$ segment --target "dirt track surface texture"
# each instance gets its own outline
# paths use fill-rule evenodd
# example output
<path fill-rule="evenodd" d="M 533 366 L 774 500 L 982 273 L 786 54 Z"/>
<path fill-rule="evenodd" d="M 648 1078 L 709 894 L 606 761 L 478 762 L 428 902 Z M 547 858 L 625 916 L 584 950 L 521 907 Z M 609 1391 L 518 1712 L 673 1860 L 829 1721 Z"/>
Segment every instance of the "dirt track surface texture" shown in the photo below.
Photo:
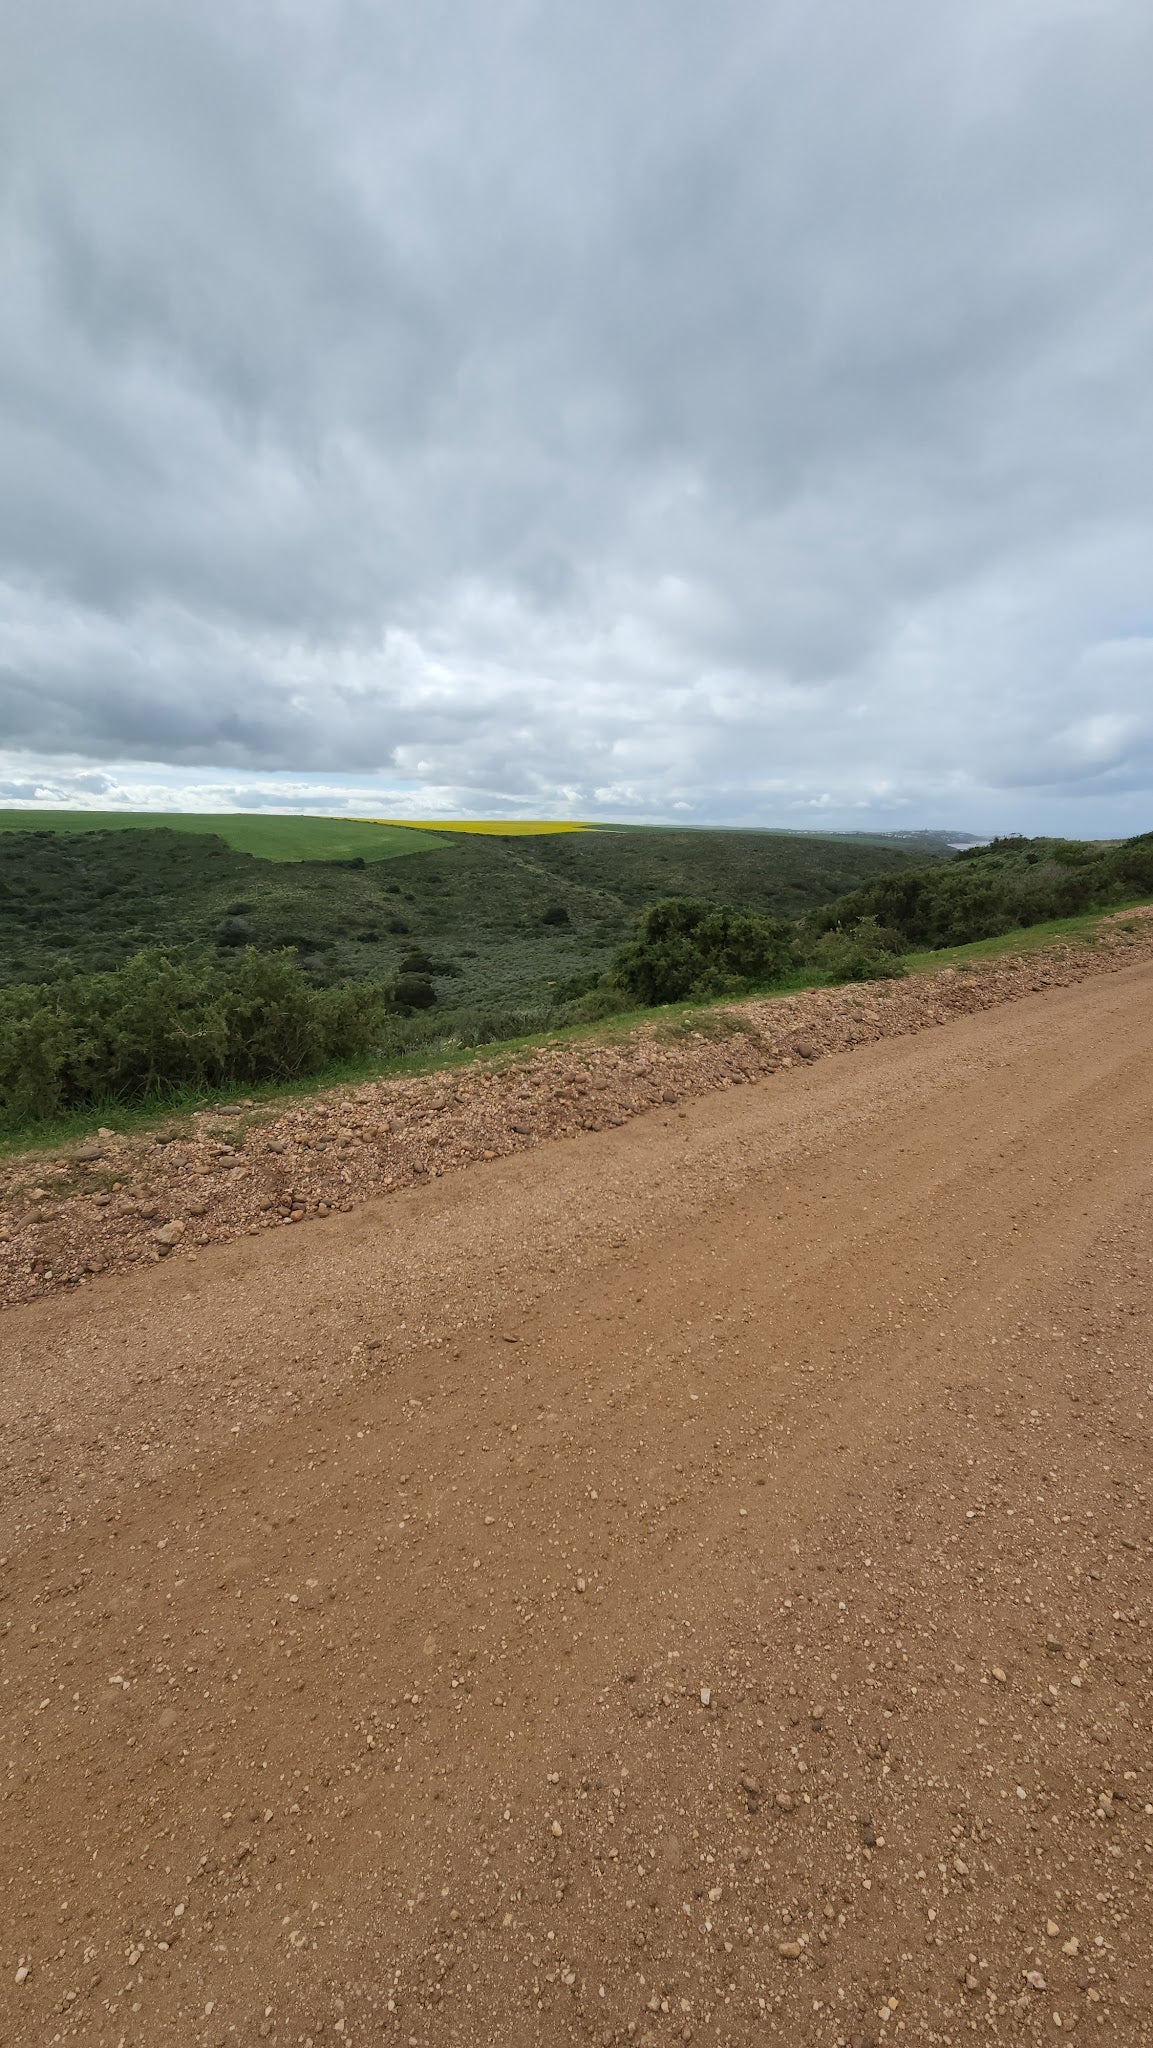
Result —
<path fill-rule="evenodd" d="M 1150 1420 L 1153 1416 L 1153 965 L 1082 981 L 431 1182 L 308 1230 L 275 1231 L 13 1309 L 1 1320 L 8 1483 L 3 1499 L 0 2041 L 15 2044 L 491 2044 L 1033 2042 L 1073 2034 L 1123 2048 L 1153 2035 Z"/>

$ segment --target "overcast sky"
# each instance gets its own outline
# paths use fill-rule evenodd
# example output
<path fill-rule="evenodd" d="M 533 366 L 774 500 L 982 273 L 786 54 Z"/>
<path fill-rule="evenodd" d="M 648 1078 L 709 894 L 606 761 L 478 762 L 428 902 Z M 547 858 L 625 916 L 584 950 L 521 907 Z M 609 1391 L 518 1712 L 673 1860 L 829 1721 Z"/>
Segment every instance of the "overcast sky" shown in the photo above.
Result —
<path fill-rule="evenodd" d="M 1153 10 L 1136 0 L 535 0 L 19 0 L 6 11 L 0 97 L 0 800 L 332 809 L 1116 832 L 1153 828 Z"/>

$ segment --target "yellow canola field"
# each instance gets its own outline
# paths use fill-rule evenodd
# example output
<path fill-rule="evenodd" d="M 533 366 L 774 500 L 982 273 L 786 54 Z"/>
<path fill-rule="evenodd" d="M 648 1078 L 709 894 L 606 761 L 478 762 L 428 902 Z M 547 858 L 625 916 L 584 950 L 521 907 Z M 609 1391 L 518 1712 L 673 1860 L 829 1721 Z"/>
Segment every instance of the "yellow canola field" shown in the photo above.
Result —
<path fill-rule="evenodd" d="M 582 832 L 591 829 L 583 823 L 567 821 L 528 821 L 514 820 L 490 821 L 433 820 L 417 821 L 406 818 L 389 818 L 363 821 L 432 832 L 452 832 L 482 834 L 497 836 L 527 836 L 562 833 Z"/>

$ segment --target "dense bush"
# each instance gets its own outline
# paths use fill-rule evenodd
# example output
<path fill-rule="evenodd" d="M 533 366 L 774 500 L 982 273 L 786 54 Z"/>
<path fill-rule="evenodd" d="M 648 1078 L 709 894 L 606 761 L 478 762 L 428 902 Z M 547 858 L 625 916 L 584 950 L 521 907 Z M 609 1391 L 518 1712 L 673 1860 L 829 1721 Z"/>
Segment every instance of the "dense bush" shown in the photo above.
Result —
<path fill-rule="evenodd" d="M 871 918 L 897 934 L 900 946 L 932 950 L 991 937 L 1045 921 L 1120 902 L 1153 888 L 1153 833 L 1115 845 L 1051 840 L 1004 839 L 960 854 L 951 862 L 904 873 L 877 876 L 856 891 L 812 913 L 808 926 L 817 934 Z"/>
<path fill-rule="evenodd" d="M 828 930 L 804 949 L 804 963 L 829 983 L 860 982 L 901 977 L 908 971 L 900 955 L 901 941 L 895 930 L 879 926 L 875 918 L 865 917 L 853 923 Z"/>
<path fill-rule="evenodd" d="M 670 899 L 653 906 L 641 916 L 635 939 L 617 954 L 612 978 L 640 1002 L 651 1005 L 769 985 L 801 967 L 823 982 L 867 981 L 904 975 L 903 952 L 913 949 L 935 950 L 993 937 L 1048 920 L 1125 901 L 1153 889 L 1153 836 L 1151 832 L 1118 844 L 1006 838 L 926 867 L 876 875 L 859 889 L 814 911 L 796 925 L 685 899 Z"/>
<path fill-rule="evenodd" d="M 317 990 L 309 986 L 291 955 L 244 952 L 224 962 L 212 958 L 176 962 L 160 951 L 150 949 L 109 974 L 67 975 L 49 985 L 19 985 L 0 992 L 0 1119 L 10 1127 L 107 1098 L 133 1102 L 180 1088 L 213 1088 L 295 1077 L 368 1051 L 377 1039 L 387 1006 L 383 989 L 367 983 Z"/>
<path fill-rule="evenodd" d="M 1153 833 L 1146 833 L 1127 840 L 1118 847 L 1112 857 L 1112 865 L 1127 894 L 1138 895 L 1144 892 L 1153 892 Z"/>
<path fill-rule="evenodd" d="M 596 988 L 557 1007 L 551 1022 L 574 1025 L 598 1021 L 628 1010 L 633 999 L 622 989 L 601 983 Z"/>
<path fill-rule="evenodd" d="M 605 978 L 600 971 L 594 969 L 568 977 L 553 986 L 553 1000 L 555 1004 L 562 1005 L 581 998 L 601 988 L 604 984 Z"/>
<path fill-rule="evenodd" d="M 391 992 L 393 1004 L 403 1012 L 431 1008 L 435 1003 L 437 998 L 429 975 L 413 972 L 405 972 L 398 975 Z"/>
<path fill-rule="evenodd" d="M 618 985 L 645 1005 L 657 1005 L 696 996 L 735 993 L 782 977 L 796 961 L 795 933 L 791 924 L 750 912 L 685 899 L 669 899 L 654 905 L 641 916 L 634 940 L 618 952 L 612 970 Z"/>

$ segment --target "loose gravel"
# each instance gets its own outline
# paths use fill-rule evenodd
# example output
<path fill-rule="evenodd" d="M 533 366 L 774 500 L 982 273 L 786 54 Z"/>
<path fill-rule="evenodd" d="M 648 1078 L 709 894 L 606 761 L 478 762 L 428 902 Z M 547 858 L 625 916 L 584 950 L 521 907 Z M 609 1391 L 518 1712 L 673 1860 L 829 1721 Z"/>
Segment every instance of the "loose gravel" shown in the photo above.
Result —
<path fill-rule="evenodd" d="M 875 1036 L 921 989 L 853 991 L 806 1007 L 752 1006 L 800 1068 L 745 1087 L 758 1040 L 674 1041 L 684 1086 L 718 1055 L 700 1099 L 397 1193 L 315 1229 L 261 1233 L 23 1304 L 4 1317 L 0 1404 L 0 2041 L 12 2048 L 369 2048 L 776 2048 L 948 2048 L 1077 2040 L 1130 2048 L 1153 2041 L 1153 1707 L 1150 1419 L 1153 1415 L 1153 965 L 1129 952 L 1106 977 L 1041 991 L 907 1036 Z M 876 1042 L 811 1065 L 781 1016 L 851 1020 L 854 992 Z"/>

